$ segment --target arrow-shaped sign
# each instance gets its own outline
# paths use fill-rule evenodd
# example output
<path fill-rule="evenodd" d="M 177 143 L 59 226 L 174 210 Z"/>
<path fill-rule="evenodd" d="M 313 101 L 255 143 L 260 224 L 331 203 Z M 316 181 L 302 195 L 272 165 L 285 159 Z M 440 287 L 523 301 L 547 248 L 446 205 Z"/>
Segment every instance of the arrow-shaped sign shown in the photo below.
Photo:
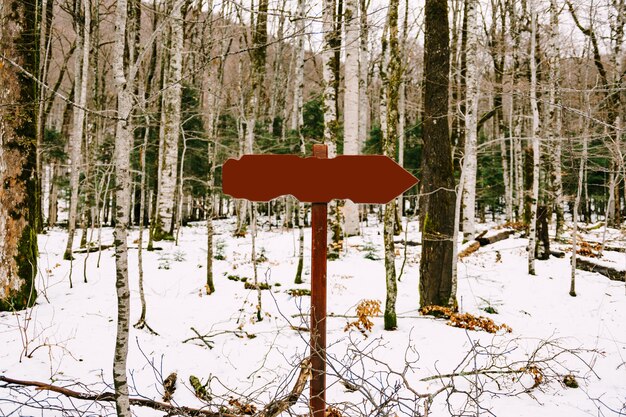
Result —
<path fill-rule="evenodd" d="M 245 155 L 238 159 L 228 159 L 223 166 L 223 192 L 236 198 L 241 198 L 253 201 L 268 201 L 283 195 L 291 195 L 303 202 L 328 202 L 334 199 L 348 199 L 356 203 L 385 204 L 417 183 L 417 179 L 388 157 L 379 155 L 345 155 L 330 159 L 323 159 L 314 157 L 304 158 L 294 155 Z"/>
<path fill-rule="evenodd" d="M 325 399 L 326 329 L 326 257 L 327 235 L 327 203 L 334 199 L 349 199 L 356 203 L 385 204 L 417 183 L 417 179 L 387 156 L 340 156 L 328 160 L 326 145 L 313 145 L 313 158 L 302 158 L 295 155 L 245 155 L 238 159 L 228 159 L 223 166 L 222 176 L 223 192 L 233 197 L 257 201 L 268 201 L 283 195 L 291 195 L 304 202 L 312 202 L 311 213 L 312 237 L 311 284 L 311 355 L 312 377 L 310 385 L 310 401 L 311 417 L 325 417 L 326 403 Z"/>

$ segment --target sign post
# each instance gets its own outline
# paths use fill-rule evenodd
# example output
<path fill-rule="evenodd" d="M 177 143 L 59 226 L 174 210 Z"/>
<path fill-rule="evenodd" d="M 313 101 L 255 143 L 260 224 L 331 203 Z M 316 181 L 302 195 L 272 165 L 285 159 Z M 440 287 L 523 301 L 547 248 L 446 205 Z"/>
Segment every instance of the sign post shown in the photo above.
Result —
<path fill-rule="evenodd" d="M 326 405 L 326 355 L 327 251 L 327 203 L 334 199 L 349 199 L 356 203 L 385 204 L 417 183 L 417 179 L 388 157 L 377 155 L 346 155 L 328 159 L 327 145 L 313 145 L 313 158 L 304 158 L 294 155 L 245 155 L 238 159 L 230 159 L 225 162 L 222 173 L 223 192 L 233 197 L 257 201 L 267 201 L 289 193 L 303 202 L 312 202 L 311 219 L 312 233 L 310 343 L 312 378 L 310 385 L 310 408 L 312 417 L 325 417 Z"/>
<path fill-rule="evenodd" d="M 313 202 L 311 212 L 312 241 L 311 272 L 311 298 L 310 329 L 311 339 L 310 343 L 312 378 L 310 385 L 310 406 L 312 417 L 325 417 L 326 401 L 325 397 L 326 379 L 326 345 L 327 277 L 327 202 L 317 203 Z M 315 145 L 313 149 L 314 158 L 327 159 L 327 147 L 323 145 Z"/>

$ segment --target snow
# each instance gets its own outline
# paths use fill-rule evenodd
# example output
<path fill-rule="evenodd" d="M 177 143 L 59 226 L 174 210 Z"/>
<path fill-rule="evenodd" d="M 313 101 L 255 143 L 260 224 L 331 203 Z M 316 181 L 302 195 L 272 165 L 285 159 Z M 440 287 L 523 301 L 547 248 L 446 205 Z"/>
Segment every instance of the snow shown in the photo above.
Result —
<path fill-rule="evenodd" d="M 577 297 L 569 297 L 570 257 L 536 262 L 537 276 L 527 275 L 526 239 L 514 236 L 481 249 L 459 262 L 458 300 L 462 311 L 485 316 L 511 327 L 512 333 L 489 334 L 446 326 L 445 321 L 419 315 L 418 275 L 421 246 L 408 246 L 405 269 L 398 285 L 398 331 L 384 332 L 382 318 L 373 318 L 374 328 L 367 338 L 357 331 L 343 331 L 350 318 L 328 317 L 329 370 L 327 400 L 341 408 L 348 402 L 356 405 L 346 416 L 372 413 L 362 392 L 349 392 L 337 380 L 336 373 L 359 384 L 381 400 L 381 390 L 390 395 L 401 376 L 390 372 L 405 373 L 406 381 L 419 393 L 434 393 L 443 386 L 441 380 L 419 381 L 433 375 L 469 371 L 491 362 L 521 369 L 537 346 L 547 339 L 551 343 L 537 354 L 537 361 L 560 352 L 553 361 L 539 364 L 548 380 L 532 390 L 533 380 L 528 372 L 500 378 L 499 386 L 485 378 L 485 392 L 477 399 L 481 412 L 470 399 L 465 415 L 492 414 L 502 416 L 556 416 L 625 415 L 626 411 L 626 297 L 624 285 L 595 273 L 577 271 Z M 309 297 L 292 297 L 285 292 L 291 288 L 310 288 L 310 229 L 305 229 L 304 285 L 293 285 L 297 263 L 298 231 L 277 228 L 260 230 L 256 241 L 257 253 L 264 252 L 267 261 L 258 264 L 259 281 L 270 283 L 272 291 L 263 291 L 264 321 L 255 321 L 256 292 L 244 289 L 243 283 L 227 279 L 228 274 L 252 279 L 251 238 L 232 238 L 234 223 L 228 220 L 215 221 L 216 241 L 223 241 L 225 260 L 214 260 L 215 293 L 207 297 L 204 288 L 206 277 L 206 226 L 201 222 L 182 229 L 178 246 L 171 242 L 159 242 L 160 251 L 144 252 L 144 275 L 148 323 L 159 335 L 131 328 L 128 368 L 132 394 L 161 400 L 161 380 L 175 370 L 178 374 L 178 388 L 173 398 L 178 405 L 201 407 L 188 381 L 192 374 L 205 381 L 212 376 L 211 389 L 217 398 L 248 396 L 260 406 L 290 389 L 295 367 L 307 353 L 309 333 L 292 330 L 291 326 L 307 326 Z M 112 367 L 116 319 L 115 276 L 113 250 L 77 255 L 71 266 L 74 289 L 69 289 L 70 262 L 62 260 L 66 231 L 52 230 L 39 237 L 40 255 L 37 305 L 28 311 L 0 314 L 0 375 L 20 379 L 51 382 L 79 390 L 112 391 Z M 382 260 L 383 248 L 382 226 L 372 218 L 362 235 L 348 238 L 340 260 L 328 262 L 328 314 L 354 315 L 357 303 L 364 299 L 385 300 L 384 261 L 365 259 L 367 246 Z M 59 411 L 17 407 L 22 394 L 0 387 L 0 415 L 64 415 Z M 449 397 L 444 393 L 434 398 L 430 415 L 443 416 L 463 408 L 468 397 L 458 392 Z M 137 278 L 137 249 L 129 250 L 133 323 L 139 318 L 140 306 Z M 393 398 L 406 398 L 389 412 L 408 416 L 415 405 L 408 390 L 401 388 Z M 114 415 L 114 407 L 103 410 L 93 404 L 82 404 L 84 415 Z M 214 333 L 212 350 L 198 340 L 182 342 L 195 336 L 192 327 L 201 334 Z M 579 389 L 566 388 L 558 379 L 571 372 L 578 379 Z M 457 390 L 468 389 L 475 376 L 454 379 Z M 160 416 L 164 413 L 134 406 L 136 416 Z M 419 241 L 417 222 L 409 223 L 408 241 Z M 402 264 L 405 247 L 397 243 L 397 272 Z M 305 414 L 307 388 L 295 410 Z M 607 255 L 614 263 L 626 263 L 626 254 Z M 112 230 L 103 229 L 103 244 L 112 243 Z M 44 391 L 29 391 L 39 399 L 57 396 Z M 601 238 L 602 228 L 585 234 L 584 239 Z M 469 362 L 465 357 L 472 347 L 481 353 Z M 51 400 L 48 404 L 72 406 L 67 400 Z M 482 309 L 491 305 L 499 314 L 488 314 Z M 608 237 L 618 240 L 621 233 L 612 230 Z M 128 242 L 138 238 L 136 229 Z M 88 283 L 83 283 L 85 269 Z M 483 229 L 494 225 L 478 225 Z"/>

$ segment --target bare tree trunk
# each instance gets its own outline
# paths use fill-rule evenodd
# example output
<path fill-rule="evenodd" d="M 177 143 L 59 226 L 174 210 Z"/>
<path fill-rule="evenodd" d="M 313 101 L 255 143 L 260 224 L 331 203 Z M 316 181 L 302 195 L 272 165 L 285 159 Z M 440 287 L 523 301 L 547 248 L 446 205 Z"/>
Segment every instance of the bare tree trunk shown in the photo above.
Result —
<path fill-rule="evenodd" d="M 38 49 L 38 36 L 35 17 L 40 13 L 40 4 L 31 5 L 19 0 L 0 1 L 0 52 L 0 79 L 2 83 L 0 98 L 3 104 L 0 108 L 0 311 L 12 311 L 21 310 L 34 305 L 37 295 L 35 284 L 38 256 L 36 223 L 38 206 L 36 160 L 36 104 L 38 96 L 38 86 L 34 79 L 5 60 L 5 56 L 13 57 L 19 65 L 32 74 L 37 73 Z M 3 103 L 14 103 L 10 107 Z"/>
<path fill-rule="evenodd" d="M 575 199 L 573 214 L 572 248 L 571 265 L 571 274 L 569 295 L 573 297 L 577 295 L 575 290 L 576 276 L 577 247 L 578 221 L 578 216 L 582 193 L 584 178 L 585 167 L 587 160 L 587 151 L 588 121 L 591 117 L 589 110 L 588 97 L 585 97 L 585 102 L 587 106 L 587 120 L 583 120 L 584 129 L 583 130 L 583 152 L 580 162 L 578 176 L 577 193 Z"/>
<path fill-rule="evenodd" d="M 344 77 L 345 81 L 344 102 L 344 155 L 359 155 L 359 150 L 359 93 L 359 51 L 360 47 L 359 40 L 358 7 L 357 0 L 346 0 L 344 16 L 345 34 L 345 52 Z M 359 206 L 348 199 L 344 204 L 343 210 L 344 220 L 344 232 L 346 236 L 353 236 L 359 234 Z"/>
<path fill-rule="evenodd" d="M 324 0 L 322 14 L 323 47 L 322 56 L 324 89 L 323 94 L 323 102 L 324 134 L 323 139 L 328 151 L 328 157 L 333 159 L 337 154 L 338 118 L 338 81 L 339 55 L 337 49 L 340 45 L 340 33 L 337 29 L 337 0 Z M 337 200 L 329 205 L 332 216 L 332 240 L 330 251 L 338 255 L 342 251 L 341 202 Z M 343 0 L 338 0 L 341 6 Z"/>
<path fill-rule="evenodd" d="M 392 0 L 389 5 L 387 17 L 386 28 L 383 32 L 380 72 L 382 81 L 381 96 L 381 120 L 383 140 L 383 154 L 395 159 L 396 142 L 398 134 L 398 111 L 399 91 L 402 74 L 398 34 L 398 14 L 399 0 Z M 393 238 L 396 213 L 396 202 L 395 198 L 385 205 L 383 225 L 384 250 L 385 254 L 386 298 L 384 317 L 385 330 L 393 330 L 397 328 L 397 318 L 395 308 L 397 296 L 397 281 L 395 265 L 395 251 Z"/>
<path fill-rule="evenodd" d="M 58 214 L 58 198 L 59 188 L 57 183 L 60 172 L 60 162 L 56 160 L 52 163 L 51 174 L 49 182 L 48 210 L 48 216 L 47 221 L 48 227 L 53 227 L 56 225 Z"/>
<path fill-rule="evenodd" d="M 49 106 L 53 100 L 48 100 L 49 94 L 45 88 L 38 88 L 39 99 L 36 125 L 37 129 L 36 146 L 37 150 L 36 159 L 36 168 L 38 180 L 38 184 L 37 217 L 36 228 L 38 232 L 42 231 L 44 226 L 43 209 L 44 203 L 43 178 L 42 145 L 46 130 L 46 124 Z M 38 50 L 39 56 L 39 62 L 38 75 L 41 82 L 48 83 L 48 78 L 49 68 L 52 56 L 51 51 L 52 37 L 50 36 L 53 16 L 53 7 L 54 5 L 52 0 L 41 0 L 41 8 L 39 40 Z M 62 79 L 65 71 L 61 70 L 58 79 Z"/>
<path fill-rule="evenodd" d="M 157 205 L 157 216 L 153 234 L 153 240 L 173 240 L 175 225 L 174 216 L 174 209 L 177 178 L 178 156 L 178 145 L 181 128 L 182 65 L 183 40 L 182 1 L 178 0 L 170 0 L 169 15 L 169 61 L 166 69 L 162 105 L 162 126 L 160 135 L 158 188 Z"/>
<path fill-rule="evenodd" d="M 362 151 L 368 136 L 369 101 L 368 98 L 368 78 L 369 56 L 369 37 L 368 32 L 367 9 L 369 2 L 368 0 L 360 0 L 360 49 L 359 72 L 359 125 L 358 129 L 359 133 L 359 152 Z"/>
<path fill-rule="evenodd" d="M 530 94 L 530 100 L 532 115 L 532 142 L 533 170 L 531 204 L 529 220 L 528 267 L 528 273 L 535 276 L 536 229 L 539 188 L 540 148 L 539 145 L 539 113 L 537 99 L 537 70 L 535 57 L 536 51 L 537 25 L 537 15 L 531 7 L 531 36 L 530 69 L 531 73 Z"/>
<path fill-rule="evenodd" d="M 477 173 L 477 137 L 479 89 L 480 78 L 477 61 L 478 45 L 478 33 L 479 29 L 477 11 L 478 4 L 477 0 L 465 0 L 466 4 L 465 10 L 467 23 L 466 40 L 466 91 L 467 102 L 465 116 L 465 144 L 462 168 L 465 173 L 464 177 L 462 210 L 463 214 L 462 225 L 465 240 L 473 240 L 475 232 L 476 177 Z"/>
<path fill-rule="evenodd" d="M 138 254 L 138 269 L 139 287 L 141 307 L 141 314 L 139 319 L 134 325 L 135 328 L 140 329 L 147 328 L 153 334 L 158 334 L 147 324 L 147 305 L 145 297 L 144 286 L 143 253 L 143 237 L 145 216 L 146 190 L 146 153 L 149 141 L 150 125 L 149 117 L 146 112 L 145 120 L 145 124 L 143 143 L 140 153 L 141 173 L 140 187 L 139 218 Z M 142 110 L 146 111 L 145 101 L 142 99 Z M 139 97 L 144 97 L 143 93 L 139 93 Z M 140 7 L 136 12 L 140 13 Z"/>
<path fill-rule="evenodd" d="M 449 64 L 450 56 L 449 44 L 448 9 L 446 0 L 426 0 L 425 7 L 424 86 L 424 138 L 420 209 L 422 237 L 422 255 L 420 265 L 420 278 L 419 289 L 421 306 L 436 305 L 447 305 L 455 296 L 452 292 L 452 272 L 455 195 L 452 153 L 447 119 L 448 115 Z"/>
<path fill-rule="evenodd" d="M 560 50 L 558 37 L 559 31 L 559 7 L 556 0 L 550 0 L 550 20 L 548 40 L 549 68 L 548 76 L 549 92 L 548 125 L 547 134 L 550 146 L 550 150 L 549 154 L 550 158 L 551 171 L 550 175 L 552 192 L 551 196 L 556 214 L 556 229 L 555 238 L 559 239 L 563 231 L 564 222 L 563 201 L 563 194 L 561 160 L 561 152 L 562 122 L 561 118 L 559 82 L 560 74 Z"/>
<path fill-rule="evenodd" d="M 117 313 L 117 328 L 115 350 L 113 365 L 113 376 L 115 392 L 116 408 L 118 417 L 131 417 L 126 368 L 128 352 L 130 312 L 130 295 L 128 273 L 128 253 L 127 240 L 130 182 L 130 153 L 133 139 L 131 119 L 133 80 L 127 77 L 126 66 L 124 62 L 124 54 L 126 43 L 127 9 L 127 0 L 117 0 L 117 5 L 115 17 L 115 40 L 112 60 L 114 81 L 117 97 L 117 120 L 115 142 L 115 155 L 116 197 L 114 238 L 116 261 Z"/>
<path fill-rule="evenodd" d="M 304 23 L 306 6 L 306 0 L 298 0 L 298 6 L 296 20 L 297 46 L 296 52 L 294 96 L 292 123 L 292 129 L 296 131 L 300 140 L 300 151 L 302 156 L 306 156 L 306 149 L 303 135 L 301 130 L 303 123 L 303 102 L 304 80 L 304 53 L 305 27 Z M 302 279 L 302 275 L 304 263 L 304 225 L 305 207 L 303 203 L 299 203 L 298 212 L 298 226 L 299 230 L 298 243 L 298 263 L 294 282 L 297 284 L 303 283 Z"/>
<path fill-rule="evenodd" d="M 68 222 L 68 239 L 66 249 L 64 255 L 64 259 L 69 260 L 73 259 L 72 252 L 72 248 L 76 225 L 78 202 L 79 182 L 82 158 L 82 154 L 81 149 L 82 145 L 85 115 L 85 108 L 87 101 L 87 91 L 89 68 L 90 36 L 91 17 L 90 12 L 91 7 L 90 0 L 82 0 L 84 17 L 82 24 L 76 22 L 78 51 L 81 55 L 82 60 L 75 56 L 75 81 L 76 101 L 78 105 L 74 107 L 73 113 L 73 127 L 69 142 L 70 148 L 71 169 L 70 180 L 70 188 L 71 192 Z M 82 35 L 79 33 L 82 27 Z M 72 286 L 70 275 L 70 287 Z"/>

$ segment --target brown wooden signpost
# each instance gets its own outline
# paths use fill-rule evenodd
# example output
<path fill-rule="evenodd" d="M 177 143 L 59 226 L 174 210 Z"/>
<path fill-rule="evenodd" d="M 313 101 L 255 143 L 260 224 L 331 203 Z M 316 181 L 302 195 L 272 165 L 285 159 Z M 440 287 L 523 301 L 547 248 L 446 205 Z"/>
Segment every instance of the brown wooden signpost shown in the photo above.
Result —
<path fill-rule="evenodd" d="M 385 204 L 417 183 L 417 179 L 388 157 L 377 155 L 345 155 L 327 160 L 327 147 L 323 145 L 313 145 L 313 157 L 305 158 L 294 155 L 245 155 L 238 159 L 229 159 L 224 163 L 222 173 L 223 192 L 233 197 L 255 201 L 268 201 L 283 195 L 292 195 L 301 201 L 312 203 L 311 220 L 312 234 L 311 289 L 311 355 L 312 377 L 310 388 L 310 407 L 312 417 L 324 417 L 326 408 L 325 394 L 326 380 L 326 269 L 327 243 L 327 203 L 334 199 L 349 199 L 356 203 Z"/>

